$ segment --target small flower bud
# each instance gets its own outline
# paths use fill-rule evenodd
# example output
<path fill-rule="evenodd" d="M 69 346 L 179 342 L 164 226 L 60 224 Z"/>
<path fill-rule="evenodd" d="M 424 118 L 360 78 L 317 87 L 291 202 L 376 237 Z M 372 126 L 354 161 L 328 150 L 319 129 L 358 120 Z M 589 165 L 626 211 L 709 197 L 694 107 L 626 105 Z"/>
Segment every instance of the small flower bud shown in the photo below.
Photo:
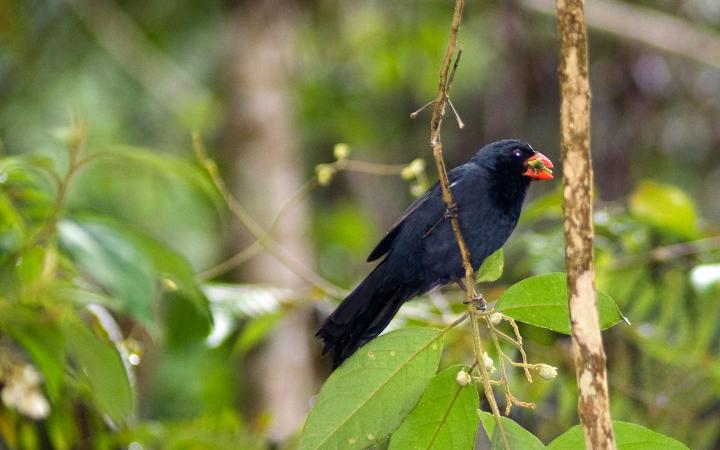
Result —
<path fill-rule="evenodd" d="M 162 287 L 167 291 L 177 291 L 178 289 L 177 283 L 173 280 L 169 278 L 162 278 L 161 283 Z"/>
<path fill-rule="evenodd" d="M 405 180 L 412 180 L 415 176 L 415 175 L 411 166 L 407 164 L 401 171 L 401 177 Z"/>
<path fill-rule="evenodd" d="M 350 154 L 350 148 L 347 144 L 343 143 L 337 143 L 334 147 L 333 152 L 336 159 L 337 160 L 343 160 L 348 158 Z"/>
<path fill-rule="evenodd" d="M 470 374 L 464 370 L 461 370 L 457 373 L 456 378 L 456 383 L 460 386 L 464 387 L 468 385 L 472 382 L 472 378 Z"/>
<path fill-rule="evenodd" d="M 414 160 L 409 164 L 402 169 L 401 173 L 401 177 L 406 180 L 410 180 L 416 177 L 420 174 L 425 170 L 426 164 L 424 160 L 419 158 Z"/>
<path fill-rule="evenodd" d="M 425 160 L 418 158 L 411 162 L 409 167 L 410 167 L 415 175 L 419 175 L 421 173 L 425 170 L 426 164 Z"/>
<path fill-rule="evenodd" d="M 47 400 L 39 390 L 35 389 L 25 393 L 22 398 L 17 404 L 17 410 L 22 414 L 32 419 L 37 420 L 43 419 L 47 417 L 50 411 L 50 406 Z"/>
<path fill-rule="evenodd" d="M 538 366 L 536 369 L 540 377 L 546 380 L 551 380 L 557 377 L 557 368 L 549 365 L 543 364 L 538 364 Z"/>
<path fill-rule="evenodd" d="M 335 173 L 335 168 L 328 164 L 321 164 L 316 167 L 316 174 L 318 179 L 318 183 L 322 186 L 327 186 L 331 182 L 333 177 Z"/>
<path fill-rule="evenodd" d="M 495 371 L 494 362 L 492 358 L 487 355 L 487 353 L 483 353 L 483 361 L 485 368 L 486 369 L 488 373 L 494 373 Z"/>
<path fill-rule="evenodd" d="M 419 184 L 416 183 L 411 185 L 410 190 L 411 194 L 415 197 L 420 197 L 424 192 L 424 191 L 423 187 Z"/>
<path fill-rule="evenodd" d="M 488 319 L 492 325 L 497 325 L 501 323 L 502 321 L 503 315 L 500 313 L 495 312 L 497 313 L 493 313 L 488 316 Z"/>

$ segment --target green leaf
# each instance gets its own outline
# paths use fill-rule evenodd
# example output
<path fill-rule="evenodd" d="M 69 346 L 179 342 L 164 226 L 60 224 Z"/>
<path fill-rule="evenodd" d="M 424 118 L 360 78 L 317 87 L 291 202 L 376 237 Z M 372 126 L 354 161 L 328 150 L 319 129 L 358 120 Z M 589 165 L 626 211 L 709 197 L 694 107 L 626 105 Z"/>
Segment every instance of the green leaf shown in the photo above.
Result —
<path fill-rule="evenodd" d="M 153 330 L 153 325 L 151 304 L 155 294 L 155 285 L 153 277 L 153 266 L 144 253 L 139 250 L 132 240 L 124 236 L 114 229 L 99 222 L 62 220 L 58 226 L 62 246 L 71 255 L 82 271 L 88 274 L 90 278 L 106 289 L 114 296 L 122 301 L 126 310 L 149 329 Z"/>
<path fill-rule="evenodd" d="M 698 234 L 696 208 L 691 198 L 681 189 L 672 185 L 659 183 L 651 180 L 642 180 L 630 198 L 629 207 L 631 214 L 641 221 L 655 228 L 683 238 L 695 238 Z"/>
<path fill-rule="evenodd" d="M 504 253 L 502 248 L 501 248 L 486 258 L 478 270 L 476 276 L 477 282 L 493 282 L 500 278 L 503 272 L 504 266 Z"/>
<path fill-rule="evenodd" d="M 508 450 L 541 450 L 547 448 L 538 438 L 508 417 L 501 417 L 501 422 L 510 447 Z M 491 450 L 505 450 L 504 442 L 499 432 L 495 433 L 496 425 L 496 420 L 492 414 L 478 409 L 479 416 L 484 429 L 491 443 Z"/>
<path fill-rule="evenodd" d="M 64 383 L 65 371 L 65 362 L 64 339 L 62 334 L 53 323 L 39 316 L 33 312 L 33 316 L 22 314 L 25 318 L 12 320 L 4 327 L 4 331 L 8 333 L 30 356 L 44 378 L 49 396 L 54 402 L 60 395 L 61 388 Z"/>
<path fill-rule="evenodd" d="M 515 284 L 503 292 L 494 309 L 516 320 L 570 335 L 571 329 L 569 315 L 566 273 L 551 273 L 530 277 Z M 616 303 L 605 293 L 597 290 L 597 302 L 599 311 L 601 328 L 606 329 L 624 319 Z"/>
<path fill-rule="evenodd" d="M 438 330 L 427 328 L 409 328 L 395 331 L 376 338 L 361 348 L 332 374 L 323 386 L 309 415 L 300 440 L 299 449 L 359 449 L 367 447 L 382 440 L 397 427 L 413 408 L 436 371 L 442 351 L 442 333 Z"/>
<path fill-rule="evenodd" d="M 688 447 L 676 440 L 658 433 L 647 428 L 636 424 L 619 421 L 613 421 L 613 428 L 618 450 L 688 450 Z M 555 450 L 582 450 L 586 448 L 584 438 L 583 430 L 581 425 L 576 425 L 555 439 L 548 445 L 548 449 Z"/>
<path fill-rule="evenodd" d="M 465 387 L 459 386 L 455 380 L 458 372 L 464 368 L 460 364 L 446 369 L 435 376 L 423 394 L 417 406 L 393 434 L 390 443 L 390 450 L 423 449 L 453 450 L 458 449 L 468 450 L 473 448 L 475 443 L 479 419 L 476 412 L 479 402 L 479 398 L 476 386 L 472 383 Z"/>
<path fill-rule="evenodd" d="M 74 322 L 65 326 L 65 336 L 69 346 L 68 351 L 78 365 L 78 375 L 90 388 L 91 396 L 98 409 L 116 422 L 120 422 L 127 418 L 133 408 L 133 396 L 127 372 L 119 354 L 116 348 L 110 343 L 102 340 L 82 324 Z"/>
<path fill-rule="evenodd" d="M 20 284 L 26 286 L 33 284 L 41 275 L 43 268 L 44 260 L 46 253 L 46 249 L 38 246 L 26 250 L 19 259 L 16 265 L 16 271 Z"/>
<path fill-rule="evenodd" d="M 172 302 L 179 302 L 188 303 L 190 309 L 181 306 L 186 312 L 187 317 L 194 322 L 194 326 L 202 337 L 207 336 L 211 328 L 212 320 L 208 299 L 196 279 L 194 270 L 185 257 L 163 243 L 151 237 L 132 230 L 122 230 L 125 235 L 132 239 L 151 261 L 155 270 L 155 276 L 164 280 L 163 284 L 167 287 L 172 286 L 165 295 L 165 299 Z"/>

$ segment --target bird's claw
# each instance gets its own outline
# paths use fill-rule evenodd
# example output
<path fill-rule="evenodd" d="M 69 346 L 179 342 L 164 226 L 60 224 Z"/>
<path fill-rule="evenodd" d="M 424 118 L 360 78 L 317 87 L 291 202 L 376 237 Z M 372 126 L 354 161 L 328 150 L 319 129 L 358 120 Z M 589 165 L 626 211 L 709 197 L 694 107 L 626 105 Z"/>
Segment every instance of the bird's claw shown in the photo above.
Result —
<path fill-rule="evenodd" d="M 455 204 L 450 204 L 452 205 L 448 206 L 445 212 L 443 217 L 447 219 L 449 219 L 456 218 L 458 215 L 459 209 L 457 205 Z"/>
<path fill-rule="evenodd" d="M 476 310 L 481 311 L 483 312 L 487 310 L 487 303 L 482 294 L 480 294 L 473 296 L 471 300 L 466 300 L 462 303 L 467 304 L 472 304 L 475 308 Z"/>

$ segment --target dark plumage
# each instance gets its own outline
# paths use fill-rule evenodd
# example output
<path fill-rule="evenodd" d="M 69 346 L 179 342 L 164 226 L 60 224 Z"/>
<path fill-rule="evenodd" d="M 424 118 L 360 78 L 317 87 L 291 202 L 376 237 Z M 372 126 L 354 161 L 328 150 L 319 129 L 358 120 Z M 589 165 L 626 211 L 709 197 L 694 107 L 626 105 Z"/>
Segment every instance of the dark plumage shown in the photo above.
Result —
<path fill-rule="evenodd" d="M 365 279 L 348 296 L 327 319 L 317 334 L 325 343 L 324 351 L 332 354 L 334 367 L 338 366 L 361 346 L 381 333 L 405 301 L 463 276 L 462 261 L 441 194 L 440 187 L 437 183 L 420 198 L 414 202 L 369 255 L 368 262 L 386 256 Z M 504 245 L 518 221 L 525 196 L 531 179 L 551 179 L 552 163 L 526 143 L 518 140 L 501 140 L 485 146 L 466 163 L 451 170 L 448 174 L 462 232 L 469 249 L 473 268 L 477 269 L 485 258 Z"/>

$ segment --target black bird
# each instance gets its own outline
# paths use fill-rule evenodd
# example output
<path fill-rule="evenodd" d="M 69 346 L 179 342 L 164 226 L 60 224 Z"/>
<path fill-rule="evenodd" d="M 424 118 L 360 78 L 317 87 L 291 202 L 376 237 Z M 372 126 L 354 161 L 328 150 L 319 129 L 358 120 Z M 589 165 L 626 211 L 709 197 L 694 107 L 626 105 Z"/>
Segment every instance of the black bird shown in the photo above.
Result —
<path fill-rule="evenodd" d="M 361 346 L 378 335 L 383 331 L 405 301 L 463 277 L 464 273 L 460 253 L 452 231 L 448 211 L 442 199 L 440 187 L 438 182 L 420 198 L 414 202 L 369 255 L 367 262 L 386 256 L 365 279 L 350 293 L 327 319 L 316 334 L 324 341 L 324 353 L 332 353 L 334 369 Z M 521 140 L 501 140 L 485 146 L 466 163 L 447 173 L 457 208 L 456 212 L 462 232 L 470 253 L 472 266 L 476 270 L 488 256 L 503 246 L 518 222 L 523 201 L 531 180 L 535 179 L 546 180 L 552 179 L 552 162 Z"/>

